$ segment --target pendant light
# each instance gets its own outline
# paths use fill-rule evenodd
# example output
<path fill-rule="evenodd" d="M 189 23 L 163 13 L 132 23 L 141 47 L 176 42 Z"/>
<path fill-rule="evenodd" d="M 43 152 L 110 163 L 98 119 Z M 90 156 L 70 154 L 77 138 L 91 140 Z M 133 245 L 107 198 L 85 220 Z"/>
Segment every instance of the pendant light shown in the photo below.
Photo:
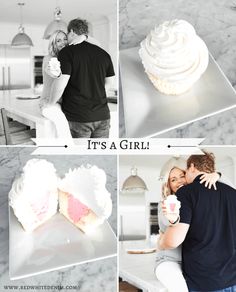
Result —
<path fill-rule="evenodd" d="M 18 29 L 18 33 L 13 39 L 11 43 L 12 46 L 33 46 L 32 40 L 31 39 L 26 33 L 25 35 L 23 24 L 22 18 L 23 20 L 22 13 L 22 7 L 26 4 L 22 2 L 19 2 L 18 5 L 20 8 L 20 25 Z"/>
<path fill-rule="evenodd" d="M 136 167 L 132 167 L 131 170 L 131 174 L 124 182 L 122 188 L 122 192 L 143 192 L 147 190 L 148 190 L 146 185 L 142 178 L 137 175 L 137 169 Z"/>
<path fill-rule="evenodd" d="M 55 8 L 54 15 L 54 20 L 48 24 L 48 25 L 45 30 L 44 34 L 43 39 L 49 39 L 52 34 L 57 30 L 61 30 L 65 32 L 66 34 L 67 30 L 67 25 L 61 18 L 62 13 L 60 8 L 59 6 Z"/>

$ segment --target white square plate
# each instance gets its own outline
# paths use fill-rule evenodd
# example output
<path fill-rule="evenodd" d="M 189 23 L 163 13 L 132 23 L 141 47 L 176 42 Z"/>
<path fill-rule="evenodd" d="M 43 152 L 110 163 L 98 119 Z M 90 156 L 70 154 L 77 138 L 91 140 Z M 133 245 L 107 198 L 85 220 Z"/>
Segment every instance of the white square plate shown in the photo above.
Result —
<path fill-rule="evenodd" d="M 117 242 L 115 234 L 106 220 L 103 225 L 98 227 L 94 233 L 87 236 L 72 224 L 62 215 L 58 213 L 48 221 L 31 233 L 25 232 L 15 216 L 13 210 L 9 207 L 9 231 L 10 235 L 9 242 L 9 261 L 10 267 L 9 269 L 10 279 L 14 280 L 47 272 L 104 258 L 116 256 L 117 252 Z"/>
<path fill-rule="evenodd" d="M 168 131 L 187 124 L 232 108 L 236 106 L 236 95 L 234 89 L 228 80 L 211 55 L 210 54 L 209 63 L 207 70 L 188 92 L 179 96 L 173 96 L 165 95 L 156 90 L 144 71 L 142 63 L 138 53 L 139 48 L 135 47 L 127 50 L 120 51 L 120 61 L 121 79 L 123 96 L 126 136 L 130 138 L 134 138 L 151 137 Z"/>

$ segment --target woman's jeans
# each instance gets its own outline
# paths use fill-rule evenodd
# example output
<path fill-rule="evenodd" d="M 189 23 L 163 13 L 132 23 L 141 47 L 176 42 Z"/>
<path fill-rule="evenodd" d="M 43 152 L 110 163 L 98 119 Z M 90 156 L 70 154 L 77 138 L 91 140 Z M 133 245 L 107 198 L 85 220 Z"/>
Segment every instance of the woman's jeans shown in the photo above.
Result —
<path fill-rule="evenodd" d="M 72 138 L 68 122 L 64 114 L 61 109 L 61 105 L 58 103 L 56 103 L 56 104 L 48 106 L 42 106 L 41 109 L 42 115 L 47 118 L 51 121 L 53 122 L 54 126 L 51 130 L 51 133 L 55 132 L 54 133 L 54 137 L 53 136 L 47 137 L 46 138 L 59 138 L 67 140 L 68 142 L 72 141 Z"/>

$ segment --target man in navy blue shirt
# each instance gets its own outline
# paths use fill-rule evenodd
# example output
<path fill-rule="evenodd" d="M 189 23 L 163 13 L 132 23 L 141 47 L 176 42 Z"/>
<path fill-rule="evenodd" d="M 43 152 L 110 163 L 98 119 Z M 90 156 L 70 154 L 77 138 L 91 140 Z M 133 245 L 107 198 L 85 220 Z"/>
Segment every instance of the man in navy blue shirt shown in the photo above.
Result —
<path fill-rule="evenodd" d="M 169 227 L 161 239 L 158 244 L 159 249 L 170 249 L 175 248 L 182 243 L 182 269 L 190 292 L 204 292 L 208 291 L 227 292 L 236 292 L 236 190 L 226 184 L 218 182 L 216 184 L 217 190 L 205 188 L 200 182 L 201 172 L 214 172 L 215 168 L 214 163 L 214 155 L 207 153 L 204 155 L 191 155 L 187 161 L 186 178 L 188 185 L 181 187 L 176 194 L 181 203 L 180 216 L 180 222 L 173 226 Z"/>

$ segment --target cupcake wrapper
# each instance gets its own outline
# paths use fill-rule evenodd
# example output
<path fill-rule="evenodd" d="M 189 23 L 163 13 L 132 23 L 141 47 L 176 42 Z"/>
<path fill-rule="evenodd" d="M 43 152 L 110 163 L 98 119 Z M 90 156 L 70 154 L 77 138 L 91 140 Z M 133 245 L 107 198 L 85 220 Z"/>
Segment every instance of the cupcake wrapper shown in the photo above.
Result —
<path fill-rule="evenodd" d="M 193 83 L 189 84 L 189 83 L 185 85 L 181 84 L 176 84 L 174 85 L 164 80 L 162 80 L 148 72 L 146 72 L 150 80 L 153 84 L 156 89 L 162 93 L 166 94 L 167 95 L 178 95 L 182 94 L 186 92 L 192 87 Z"/>

